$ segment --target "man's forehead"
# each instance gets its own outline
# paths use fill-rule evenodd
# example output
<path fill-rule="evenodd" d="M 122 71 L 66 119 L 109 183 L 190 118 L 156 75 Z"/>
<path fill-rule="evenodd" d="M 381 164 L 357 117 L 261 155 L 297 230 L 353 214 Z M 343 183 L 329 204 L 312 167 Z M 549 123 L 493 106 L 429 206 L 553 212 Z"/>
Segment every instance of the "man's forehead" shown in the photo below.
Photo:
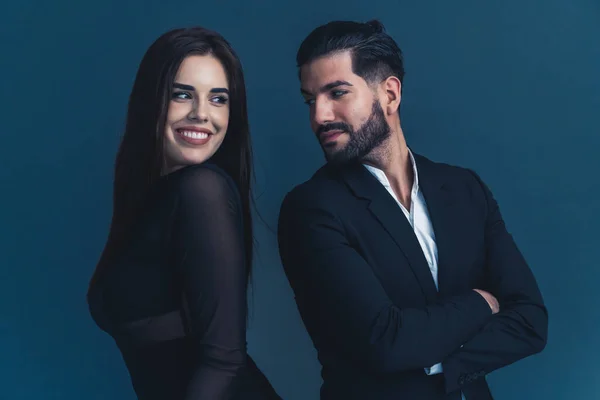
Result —
<path fill-rule="evenodd" d="M 327 83 L 337 81 L 346 81 L 351 83 L 355 81 L 357 77 L 352 70 L 352 61 L 349 52 L 344 52 L 325 56 L 318 58 L 303 66 L 300 71 L 300 78 L 302 86 L 320 86 Z"/>

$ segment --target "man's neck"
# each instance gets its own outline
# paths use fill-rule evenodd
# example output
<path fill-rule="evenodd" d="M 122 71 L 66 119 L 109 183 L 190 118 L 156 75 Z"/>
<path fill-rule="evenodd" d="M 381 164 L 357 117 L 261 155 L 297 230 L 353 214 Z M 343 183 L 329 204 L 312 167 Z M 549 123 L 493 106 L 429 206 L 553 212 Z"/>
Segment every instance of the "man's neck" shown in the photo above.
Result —
<path fill-rule="evenodd" d="M 364 163 L 382 170 L 385 174 L 395 194 L 402 204 L 409 210 L 411 202 L 411 193 L 414 180 L 414 173 L 408 148 L 406 144 L 402 130 L 399 127 L 397 131 L 393 131 L 390 137 L 384 144 L 381 149 L 377 149 L 364 159 Z"/>

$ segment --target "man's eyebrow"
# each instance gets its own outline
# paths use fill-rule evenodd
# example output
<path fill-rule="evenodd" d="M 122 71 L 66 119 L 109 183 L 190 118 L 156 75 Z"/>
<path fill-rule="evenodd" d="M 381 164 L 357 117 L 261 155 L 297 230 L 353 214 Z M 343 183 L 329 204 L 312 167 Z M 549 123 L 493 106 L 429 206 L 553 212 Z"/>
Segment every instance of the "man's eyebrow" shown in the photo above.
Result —
<path fill-rule="evenodd" d="M 337 80 L 335 81 L 327 84 L 319 88 L 318 92 L 322 93 L 330 90 L 337 87 L 342 86 L 353 86 L 352 84 L 346 81 L 342 80 Z M 303 95 L 312 95 L 312 93 L 311 93 L 306 90 L 302 88 L 300 90 Z"/>

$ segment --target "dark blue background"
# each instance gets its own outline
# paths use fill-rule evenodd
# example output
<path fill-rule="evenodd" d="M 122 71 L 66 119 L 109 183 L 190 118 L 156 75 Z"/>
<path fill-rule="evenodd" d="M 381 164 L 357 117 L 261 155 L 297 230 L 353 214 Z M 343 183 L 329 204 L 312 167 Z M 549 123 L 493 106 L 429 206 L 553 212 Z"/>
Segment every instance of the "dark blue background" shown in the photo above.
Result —
<path fill-rule="evenodd" d="M 308 113 L 300 97 L 294 59 L 298 44 L 311 29 L 332 19 L 381 19 L 405 52 L 406 74 L 403 103 L 403 126 L 412 149 L 434 159 L 474 168 L 493 189 L 509 226 L 539 281 L 550 312 L 549 343 L 543 353 L 491 374 L 489 380 L 497 399 L 592 399 L 600 397 L 598 357 L 600 330 L 597 284 L 600 274 L 598 266 L 598 170 L 600 91 L 600 4 L 595 0 L 565 0 L 482 2 L 343 0 L 287 2 L 277 1 L 100 1 L 5 1 L 0 9 L 1 159 L 0 178 L 0 399 L 134 399 L 125 368 L 111 338 L 98 330 L 89 317 L 85 300 L 86 285 L 105 241 L 110 218 L 112 166 L 125 115 L 127 99 L 139 61 L 152 40 L 170 28 L 199 24 L 220 31 L 233 45 L 241 56 L 247 77 L 251 126 L 255 142 L 260 212 L 274 229 L 281 198 L 294 185 L 307 178 L 324 160 L 308 124 Z M 314 351 L 297 313 L 293 297 L 279 263 L 275 236 L 257 222 L 258 252 L 249 343 L 251 353 L 285 399 L 316 399 L 321 379 Z"/>

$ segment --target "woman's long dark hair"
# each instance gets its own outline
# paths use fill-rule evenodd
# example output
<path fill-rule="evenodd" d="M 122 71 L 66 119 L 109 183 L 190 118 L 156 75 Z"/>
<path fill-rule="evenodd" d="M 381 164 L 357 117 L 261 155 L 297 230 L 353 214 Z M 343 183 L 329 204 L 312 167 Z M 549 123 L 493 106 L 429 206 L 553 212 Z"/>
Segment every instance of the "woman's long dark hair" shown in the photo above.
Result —
<path fill-rule="evenodd" d="M 241 196 L 244 227 L 247 273 L 249 278 L 253 260 L 253 238 L 251 206 L 252 160 L 252 149 L 248 121 L 245 84 L 241 62 L 228 42 L 216 32 L 199 27 L 170 30 L 157 39 L 146 52 L 139 67 L 129 100 L 125 131 L 116 157 L 113 192 L 113 212 L 108 239 L 90 282 L 90 289 L 126 243 L 138 216 L 137 212 L 155 182 L 160 178 L 165 159 L 163 147 L 165 125 L 174 79 L 183 60 L 189 55 L 212 55 L 222 63 L 228 79 L 230 98 L 230 112 L 227 133 L 220 147 L 210 160 L 230 175 L 237 185 Z"/>

